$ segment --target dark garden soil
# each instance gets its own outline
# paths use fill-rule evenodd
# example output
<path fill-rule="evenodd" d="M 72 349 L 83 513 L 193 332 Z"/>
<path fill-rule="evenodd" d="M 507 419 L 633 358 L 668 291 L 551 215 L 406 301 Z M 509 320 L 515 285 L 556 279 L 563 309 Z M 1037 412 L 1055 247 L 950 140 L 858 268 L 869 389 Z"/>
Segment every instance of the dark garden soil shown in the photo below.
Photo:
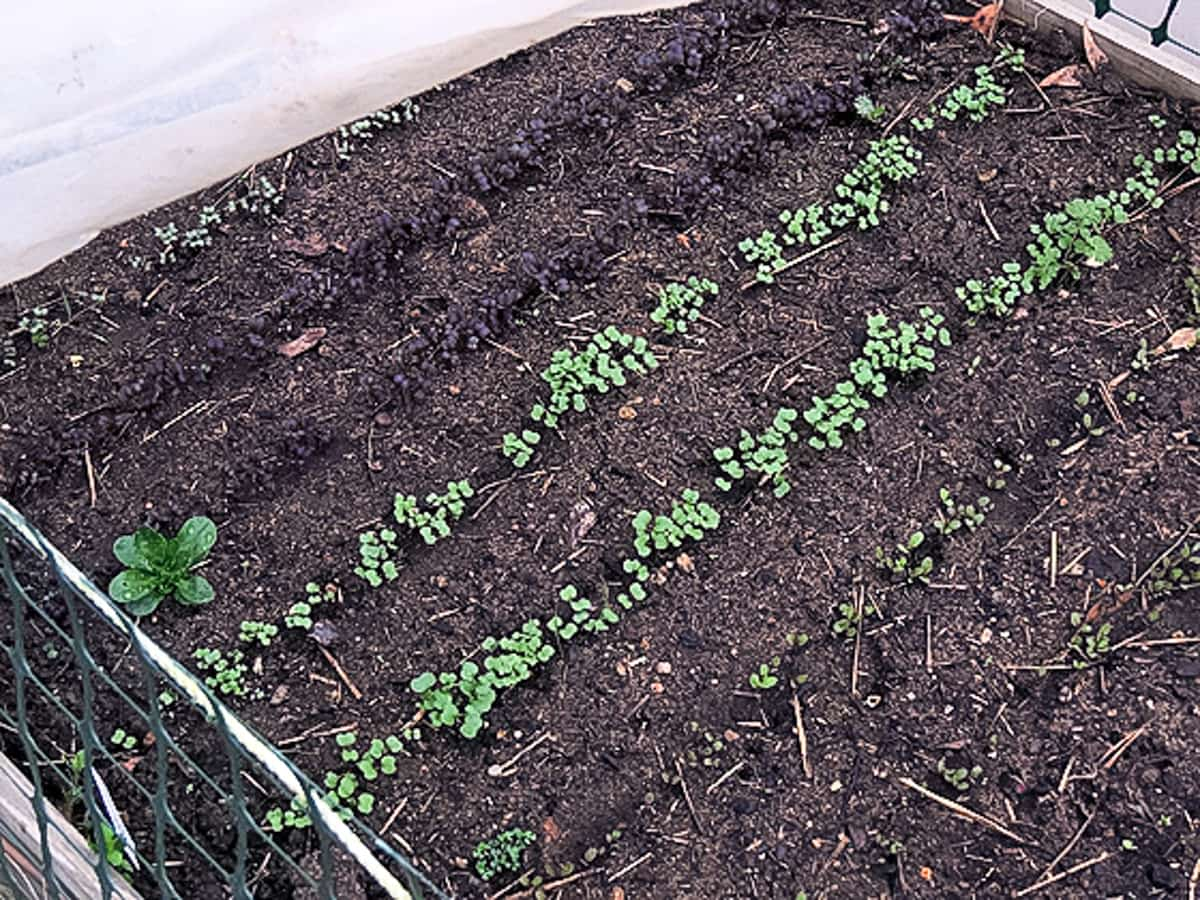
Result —
<path fill-rule="evenodd" d="M 1194 594 L 1126 590 L 1200 515 L 1200 374 L 1195 353 L 1168 354 L 1130 371 L 1143 338 L 1152 349 L 1197 313 L 1184 278 L 1200 261 L 1200 208 L 1195 187 L 1111 234 L 1115 261 L 1025 300 L 1011 318 L 969 326 L 953 287 L 1022 253 L 1031 224 L 1066 200 L 1121 185 L 1131 157 L 1160 140 L 1147 116 L 1164 115 L 1171 133 L 1199 115 L 1123 83 L 1106 70 L 1046 99 L 1032 82 L 1080 56 L 1063 35 L 1039 40 L 1007 23 L 1000 36 L 1026 48 L 1031 80 L 1017 76 L 1006 107 L 981 125 L 941 125 L 920 137 L 925 166 L 882 221 L 758 289 L 735 247 L 785 209 L 823 198 L 883 126 L 991 59 L 991 50 L 965 27 L 910 48 L 868 91 L 889 112 L 879 126 L 848 118 L 790 136 L 696 212 L 653 208 L 593 275 L 520 306 L 517 326 L 429 377 L 426 396 L 410 404 L 389 388 L 401 342 L 521 267 L 520 253 L 586 237 L 633 195 L 671 196 L 673 178 L 781 83 L 844 81 L 886 40 L 853 20 L 877 21 L 878 9 L 841 1 L 750 31 L 738 31 L 697 78 L 642 91 L 634 60 L 697 10 L 583 27 L 422 96 L 417 121 L 373 136 L 340 164 L 328 137 L 259 166 L 287 196 L 277 222 L 233 221 L 183 265 L 137 268 L 130 261 L 158 257 L 153 228 L 187 222 L 232 188 L 220 185 L 102 234 L 93 244 L 5 292 L 4 330 L 40 304 L 61 324 L 44 350 L 15 335 L 19 368 L 0 379 L 0 488 L 82 568 L 104 585 L 118 572 L 111 542 L 145 523 L 173 529 L 189 514 L 211 515 L 220 535 L 206 572 L 218 595 L 207 608 L 166 605 L 141 625 L 183 661 L 198 647 L 236 648 L 239 620 L 279 621 L 310 579 L 340 585 L 332 651 L 364 698 L 355 700 L 311 642 L 289 633 L 260 653 L 259 698 L 235 698 L 234 708 L 315 777 L 338 762 L 329 730 L 353 723 L 362 736 L 396 732 L 416 710 L 408 682 L 421 671 L 453 668 L 484 639 L 551 612 L 559 587 L 616 584 L 634 510 L 661 510 L 688 485 L 713 495 L 723 526 L 614 630 L 571 645 L 529 682 L 502 695 L 479 741 L 427 728 L 377 792 L 376 829 L 404 801 L 388 832 L 452 896 L 488 896 L 508 881 L 479 882 L 468 863 L 474 843 L 509 827 L 529 828 L 538 838 L 524 859 L 567 897 L 1005 897 L 1033 883 L 1066 846 L 1055 873 L 1092 861 L 1033 897 L 1183 897 L 1200 852 L 1200 618 Z M 787 498 L 759 492 L 732 501 L 712 490 L 711 449 L 830 388 L 860 347 L 868 313 L 911 319 L 926 304 L 945 314 L 955 338 L 929 377 L 893 390 L 843 453 L 797 452 Z M 619 123 L 562 135 L 543 150 L 543 165 L 497 191 L 456 194 L 463 229 L 417 246 L 398 276 L 299 309 L 280 300 L 302 273 L 326 280 L 380 213 L 418 205 L 443 171 L 462 174 L 471 155 L 503 142 L 556 97 L 625 77 L 635 85 Z M 556 350 L 611 323 L 648 336 L 656 286 L 697 273 L 718 280 L 722 292 L 684 339 L 656 339 L 661 368 L 572 420 L 517 479 L 497 448 L 543 391 L 537 374 Z M 393 492 L 422 494 L 464 477 L 483 490 L 451 538 L 431 548 L 409 544 L 399 579 L 373 590 L 353 575 L 358 532 L 389 517 Z M 941 487 L 996 502 L 983 527 L 940 546 L 930 584 L 894 585 L 875 568 L 875 552 L 934 519 Z M 1118 647 L 1084 670 L 1070 666 L 1071 613 L 1090 613 Z M 906 777 L 964 804 L 1021 839 L 954 816 L 902 782 Z M 190 810 L 216 847 L 232 847 L 234 831 L 216 808 Z M 858 640 L 832 633 L 837 604 L 864 602 Z M 102 642 L 101 662 L 116 679 L 136 677 L 124 644 Z M 287 359 L 273 348 L 315 325 L 328 330 L 316 348 Z M 64 696 L 77 694 L 73 668 L 36 659 Z M 223 896 L 198 870 L 178 874 L 187 897 Z M 780 684 L 754 691 L 748 675 L 777 656 Z M 153 846 L 134 794 L 120 787 L 135 835 Z M 791 680 L 799 676 L 808 768 L 798 746 Z M 938 764 L 981 771 L 961 793 L 941 776 Z M 1112 418 L 1099 388 L 1125 372 Z M 289 881 L 268 871 L 263 896 L 290 896 Z M 1012 467 L 1001 490 L 988 488 L 997 460 Z M 175 724 L 195 738 L 206 726 L 179 712 Z M 579 538 L 580 509 L 595 513 L 595 527 Z M 280 837 L 303 854 L 309 833 Z M 488 774 L 540 739 L 510 770 Z"/>

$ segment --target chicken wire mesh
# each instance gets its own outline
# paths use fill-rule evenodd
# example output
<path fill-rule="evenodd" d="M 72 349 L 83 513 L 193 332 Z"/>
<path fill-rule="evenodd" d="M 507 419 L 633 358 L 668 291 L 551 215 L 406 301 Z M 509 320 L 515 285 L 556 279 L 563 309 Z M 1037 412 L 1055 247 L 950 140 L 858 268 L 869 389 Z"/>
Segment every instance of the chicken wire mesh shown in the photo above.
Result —
<path fill-rule="evenodd" d="M 128 897 L 129 884 L 147 894 L 169 898 L 227 897 L 292 898 L 360 896 L 445 897 L 409 860 L 357 819 L 343 820 L 322 800 L 324 792 L 269 743 L 240 721 L 211 691 L 144 633 L 12 506 L 0 498 L 0 649 L 0 758 L 16 761 L 32 788 L 30 822 L 0 821 L 0 897 L 79 897 L 61 875 L 64 822 L 72 823 L 100 853 L 88 854 L 89 878 L 104 899 Z M 294 800 L 305 805 L 313 827 L 302 832 L 271 833 L 260 825 L 264 809 Z"/>

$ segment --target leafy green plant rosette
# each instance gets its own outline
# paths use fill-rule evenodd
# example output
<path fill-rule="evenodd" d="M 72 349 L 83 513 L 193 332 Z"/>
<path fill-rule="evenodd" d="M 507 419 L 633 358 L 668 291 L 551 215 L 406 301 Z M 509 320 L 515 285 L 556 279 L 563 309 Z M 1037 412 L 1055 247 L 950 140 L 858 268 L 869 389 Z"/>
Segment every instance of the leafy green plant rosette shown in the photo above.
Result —
<path fill-rule="evenodd" d="M 141 616 L 152 614 L 164 598 L 172 596 L 183 605 L 198 605 L 210 602 L 214 596 L 213 588 L 205 578 L 191 571 L 208 556 L 218 533 L 215 525 L 208 517 L 198 516 L 187 519 L 174 538 L 166 538 L 153 528 L 143 527 L 131 535 L 123 535 L 114 542 L 113 551 L 117 559 L 127 567 L 113 579 L 109 586 L 109 593 L 116 602 L 123 604 L 130 615 Z"/>

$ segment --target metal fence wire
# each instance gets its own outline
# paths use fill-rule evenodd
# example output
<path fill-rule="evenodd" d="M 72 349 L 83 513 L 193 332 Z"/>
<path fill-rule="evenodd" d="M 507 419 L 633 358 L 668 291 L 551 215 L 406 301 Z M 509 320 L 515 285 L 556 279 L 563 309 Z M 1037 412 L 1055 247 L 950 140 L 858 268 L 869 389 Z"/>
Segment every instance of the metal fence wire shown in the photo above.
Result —
<path fill-rule="evenodd" d="M 1196 0 L 1191 0 L 1181 6 L 1179 0 L 1088 0 L 1094 7 L 1094 15 L 1101 20 L 1119 20 L 1147 32 L 1150 44 L 1156 47 L 1168 45 L 1181 49 L 1195 58 L 1200 58 L 1200 47 L 1192 44 L 1200 33 L 1200 19 L 1197 15 Z M 1184 22 L 1187 14 L 1193 17 Z"/>
<path fill-rule="evenodd" d="M 0 648 L 0 764 L 15 760 L 32 790 L 30 819 L 0 815 L 0 896 L 121 900 L 142 894 L 170 898 L 240 898 L 445 897 L 413 864 L 356 818 L 345 822 L 323 801 L 324 792 L 279 751 L 236 717 L 210 690 L 149 637 L 11 505 L 0 498 Z M 260 825 L 262 810 L 296 800 L 306 805 L 314 827 L 301 833 L 270 833 Z M 99 852 L 67 858 L 67 839 L 74 825 Z M 69 874 L 82 861 L 92 895 L 84 897 Z M 6 775 L 18 767 L 0 765 L 0 798 L 4 796 Z M 133 737 L 114 742 L 116 728 Z"/>

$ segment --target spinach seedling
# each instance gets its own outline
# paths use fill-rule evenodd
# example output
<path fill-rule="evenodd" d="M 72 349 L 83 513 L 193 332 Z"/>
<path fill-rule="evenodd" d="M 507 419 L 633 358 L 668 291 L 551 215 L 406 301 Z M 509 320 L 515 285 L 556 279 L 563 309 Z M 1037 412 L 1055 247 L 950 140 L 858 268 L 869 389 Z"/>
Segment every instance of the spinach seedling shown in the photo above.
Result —
<path fill-rule="evenodd" d="M 216 539 L 218 529 L 208 517 L 199 516 L 188 519 L 179 530 L 175 538 L 167 539 L 153 528 L 143 527 L 131 535 L 123 535 L 114 542 L 113 553 L 127 568 L 110 582 L 109 592 L 115 601 L 124 605 L 132 616 L 151 615 L 165 597 L 173 596 L 183 605 L 198 605 L 210 602 L 215 594 L 207 579 L 192 572 L 208 555 Z"/>

